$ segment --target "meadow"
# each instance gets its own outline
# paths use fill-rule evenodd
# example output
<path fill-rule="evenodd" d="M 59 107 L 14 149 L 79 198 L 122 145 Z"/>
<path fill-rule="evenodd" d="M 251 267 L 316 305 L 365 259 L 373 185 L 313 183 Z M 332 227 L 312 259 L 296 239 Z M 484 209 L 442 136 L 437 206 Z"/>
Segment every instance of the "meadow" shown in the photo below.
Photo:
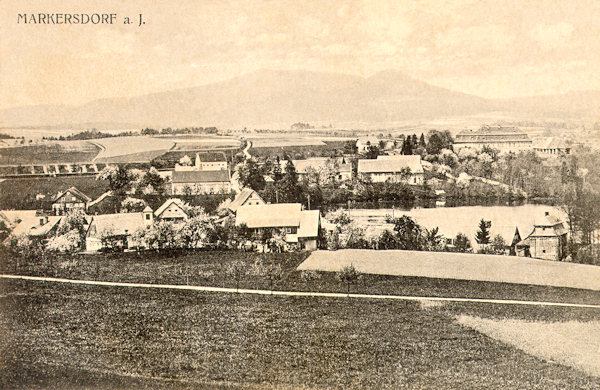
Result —
<path fill-rule="evenodd" d="M 279 297 L 66 285 L 18 281 L 1 281 L 0 324 L 3 340 L 0 350 L 0 388 L 116 388 L 250 388 L 393 388 L 402 389 L 425 388 L 471 388 L 586 389 L 600 387 L 600 379 L 562 365 L 531 356 L 457 323 L 454 316 L 466 308 L 466 304 L 454 305 L 448 312 L 444 307 L 426 308 L 412 302 L 388 302 L 347 299 Z M 562 319 L 564 312 L 544 313 L 545 318 Z M 475 308 L 478 316 L 486 317 L 486 307 Z"/>
<path fill-rule="evenodd" d="M 95 199 L 103 193 L 108 190 L 108 181 L 96 180 L 96 176 L 59 176 L 57 177 L 47 177 L 15 178 L 7 179 L 0 182 L 0 209 L 27 209 L 31 210 L 49 208 L 53 199 L 58 193 L 67 189 L 73 186 L 81 191 L 93 199 Z M 43 194 L 44 198 L 38 199 L 37 194 Z"/>
<path fill-rule="evenodd" d="M 85 162 L 93 160 L 100 151 L 99 147 L 86 141 L 59 141 L 25 146 L 4 148 L 0 148 L 0 165 L 19 165 L 42 164 Z"/>

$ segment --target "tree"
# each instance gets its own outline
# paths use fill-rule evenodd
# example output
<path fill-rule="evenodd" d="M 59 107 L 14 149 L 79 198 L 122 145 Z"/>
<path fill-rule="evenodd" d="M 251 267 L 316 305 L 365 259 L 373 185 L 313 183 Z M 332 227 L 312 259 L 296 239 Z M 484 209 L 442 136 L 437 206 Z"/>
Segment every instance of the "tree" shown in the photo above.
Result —
<path fill-rule="evenodd" d="M 272 168 L 271 175 L 274 182 L 277 183 L 282 179 L 283 175 L 281 167 L 281 165 L 279 157 L 277 156 Z"/>
<path fill-rule="evenodd" d="M 405 215 L 399 218 L 388 218 L 386 222 L 394 224 L 394 230 L 396 233 L 399 245 L 398 249 L 409 250 L 423 250 L 424 246 L 423 231 L 421 227 L 411 218 Z"/>
<path fill-rule="evenodd" d="M 412 155 L 413 153 L 413 149 L 411 143 L 410 137 L 408 137 L 404 139 L 401 151 L 402 156 L 403 155 Z"/>
<path fill-rule="evenodd" d="M 373 145 L 369 145 L 366 150 L 365 154 L 365 158 L 368 159 L 376 159 L 380 154 L 380 148 L 377 146 Z"/>
<path fill-rule="evenodd" d="M 357 146 L 356 145 L 356 141 L 346 141 L 343 149 L 344 154 L 356 154 L 358 150 Z"/>
<path fill-rule="evenodd" d="M 426 147 L 426 143 L 424 134 L 422 132 L 419 139 L 419 146 L 422 147 Z"/>
<path fill-rule="evenodd" d="M 246 275 L 248 271 L 246 266 L 244 262 L 240 260 L 236 260 L 227 264 L 226 269 L 226 275 L 234 279 L 236 283 L 236 292 L 239 292 L 239 284 L 242 278 Z"/>
<path fill-rule="evenodd" d="M 190 157 L 187 155 L 185 155 L 179 160 L 179 164 L 183 166 L 190 166 L 192 165 L 192 161 Z"/>
<path fill-rule="evenodd" d="M 442 249 L 442 244 L 443 236 L 439 233 L 439 229 L 440 228 L 436 227 L 430 230 L 425 228 L 424 241 L 425 239 L 425 249 L 429 251 L 438 251 Z"/>
<path fill-rule="evenodd" d="M 157 193 L 164 193 L 165 189 L 164 187 L 165 179 L 161 177 L 157 169 L 153 167 L 151 167 L 148 172 L 146 172 L 140 182 L 141 187 L 151 186 Z"/>
<path fill-rule="evenodd" d="M 437 132 L 435 132 L 430 135 L 426 148 L 428 154 L 435 155 L 439 154 L 442 149 L 444 148 L 444 144 L 442 139 Z"/>
<path fill-rule="evenodd" d="M 502 236 L 500 235 L 495 235 L 492 241 L 492 248 L 495 254 L 504 254 L 505 252 L 506 246 L 506 242 Z"/>
<path fill-rule="evenodd" d="M 135 198 L 130 197 L 126 197 L 121 203 L 121 212 L 130 213 L 143 211 L 146 206 L 146 204 L 143 200 Z"/>
<path fill-rule="evenodd" d="M 456 252 L 459 252 L 466 253 L 471 251 L 471 243 L 467 236 L 466 235 L 462 233 L 458 233 L 455 238 L 454 241 L 454 248 Z"/>
<path fill-rule="evenodd" d="M 109 188 L 114 194 L 118 196 L 122 196 L 131 188 L 132 180 L 127 170 L 121 166 L 106 166 L 103 170 L 99 172 L 97 176 L 97 180 L 108 180 L 109 184 Z"/>
<path fill-rule="evenodd" d="M 347 294 L 349 297 L 350 291 L 350 286 L 358 281 L 358 279 L 362 276 L 360 272 L 351 264 L 347 266 L 345 266 L 341 269 L 337 275 L 338 279 L 342 282 L 347 284 Z"/>
<path fill-rule="evenodd" d="M 207 214 L 200 214 L 186 220 L 184 224 L 177 232 L 177 241 L 180 246 L 186 248 L 197 248 L 202 244 L 204 244 L 208 241 L 209 233 L 212 228 L 210 219 Z"/>
<path fill-rule="evenodd" d="M 251 188 L 256 191 L 260 191 L 264 189 L 265 185 L 265 181 L 264 176 L 262 171 L 255 160 L 251 158 L 246 160 L 242 163 L 237 165 L 237 170 L 239 177 L 239 181 L 242 186 Z"/>
<path fill-rule="evenodd" d="M 487 221 L 483 219 L 481 219 L 479 223 L 479 229 L 476 234 L 475 238 L 477 243 L 481 245 L 486 245 L 490 243 L 490 235 L 491 221 Z"/>

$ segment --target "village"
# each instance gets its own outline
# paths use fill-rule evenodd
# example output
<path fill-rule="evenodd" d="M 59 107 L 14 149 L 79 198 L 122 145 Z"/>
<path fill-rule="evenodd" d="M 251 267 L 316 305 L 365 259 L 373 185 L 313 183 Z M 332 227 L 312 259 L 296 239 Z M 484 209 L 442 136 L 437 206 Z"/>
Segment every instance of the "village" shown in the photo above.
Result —
<path fill-rule="evenodd" d="M 188 151 L 179 153 L 171 168 L 124 164 L 87 164 L 82 171 L 70 167 L 68 176 L 86 175 L 90 179 L 107 184 L 104 192 L 94 188 L 94 198 L 75 186 L 63 187 L 56 194 L 33 193 L 39 208 L 28 210 L 8 209 L 1 212 L 5 246 L 22 255 L 38 247 L 57 253 L 191 249 L 196 250 L 229 249 L 266 252 L 332 250 L 346 248 L 418 250 L 510 255 L 557 261 L 597 262 L 598 230 L 594 214 L 583 218 L 575 203 L 564 207 L 525 204 L 519 213 L 481 209 L 472 214 L 475 205 L 444 208 L 447 202 L 496 195 L 498 200 L 523 201 L 537 192 L 554 199 L 559 205 L 567 188 L 578 190 L 581 171 L 572 170 L 574 144 L 559 138 L 543 139 L 533 143 L 526 133 L 516 128 L 485 126 L 479 129 L 458 132 L 454 138 L 449 132 L 431 131 L 427 134 L 390 137 L 369 136 L 344 141 L 339 149 L 322 152 L 323 156 L 307 156 L 302 153 L 287 152 L 252 156 L 252 141 L 243 141 L 239 152 L 229 158 L 224 152 Z M 532 160 L 536 170 L 542 168 L 548 177 L 527 177 L 527 168 L 510 176 L 519 160 Z M 5 180 L 12 183 L 22 179 L 22 175 L 6 174 Z M 37 175 L 34 168 L 27 179 L 47 177 L 47 169 Z M 554 187 L 546 183 L 558 176 L 562 184 Z M 357 203 L 371 203 L 369 209 L 361 210 Z M 434 206 L 413 209 L 418 202 Z M 45 178 L 48 183 L 58 179 L 55 174 Z M 440 214 L 442 208 L 450 213 Z"/>

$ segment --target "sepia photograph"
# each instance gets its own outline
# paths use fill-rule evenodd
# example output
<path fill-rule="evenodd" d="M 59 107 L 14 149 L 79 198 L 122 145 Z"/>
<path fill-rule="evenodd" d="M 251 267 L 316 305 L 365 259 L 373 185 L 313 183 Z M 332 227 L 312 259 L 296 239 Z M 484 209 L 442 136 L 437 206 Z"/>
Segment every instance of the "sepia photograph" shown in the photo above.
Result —
<path fill-rule="evenodd" d="M 600 389 L 600 2 L 593 0 L 180 0 L 0 0 L 0 389 L 556 389 Z"/>

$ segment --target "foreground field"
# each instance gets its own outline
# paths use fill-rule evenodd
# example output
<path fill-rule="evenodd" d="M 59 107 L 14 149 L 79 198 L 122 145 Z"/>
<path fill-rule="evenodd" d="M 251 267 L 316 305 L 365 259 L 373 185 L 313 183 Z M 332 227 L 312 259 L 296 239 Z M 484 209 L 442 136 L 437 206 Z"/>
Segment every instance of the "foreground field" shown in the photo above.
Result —
<path fill-rule="evenodd" d="M 308 257 L 309 253 L 274 253 L 266 254 L 232 251 L 190 251 L 160 252 L 139 252 L 86 255 L 74 255 L 50 257 L 44 262 L 18 261 L 8 253 L 0 252 L 0 272 L 37 276 L 47 276 L 86 280 L 194 285 L 259 289 L 274 289 L 296 291 L 347 292 L 347 285 L 339 281 L 335 272 L 314 272 L 298 271 L 297 267 Z M 475 281 L 419 277 L 364 274 L 359 281 L 351 286 L 351 292 L 371 294 L 406 295 L 424 296 L 505 299 L 597 304 L 600 300 L 600 292 L 589 290 Z M 271 283 L 267 275 L 256 273 L 256 264 L 280 264 L 283 271 L 281 277 Z M 235 261 L 243 264 L 239 280 L 234 280 L 228 273 L 227 267 Z"/>
<path fill-rule="evenodd" d="M 14 281 L 1 281 L 0 324 L 3 337 L 0 353 L 2 388 L 64 387 L 206 388 L 271 387 L 345 388 L 351 387 L 390 388 L 526 388 L 533 389 L 598 388 L 600 380 L 559 364 L 543 361 L 458 324 L 454 319 L 457 312 L 474 312 L 483 317 L 491 315 L 487 306 L 460 306 L 423 309 L 417 304 L 402 302 L 381 302 L 365 300 L 265 297 L 100 287 L 82 287 Z M 562 312 L 555 312 L 550 319 L 562 320 Z"/>
<path fill-rule="evenodd" d="M 600 377 L 600 339 L 598 335 L 600 331 L 600 321 L 585 322 L 575 321 L 549 323 L 545 322 L 536 322 L 513 319 L 500 320 L 496 319 L 486 319 L 469 316 L 460 316 L 457 321 L 493 338 L 514 346 L 528 353 L 566 365 L 576 367 L 593 376 Z"/>

